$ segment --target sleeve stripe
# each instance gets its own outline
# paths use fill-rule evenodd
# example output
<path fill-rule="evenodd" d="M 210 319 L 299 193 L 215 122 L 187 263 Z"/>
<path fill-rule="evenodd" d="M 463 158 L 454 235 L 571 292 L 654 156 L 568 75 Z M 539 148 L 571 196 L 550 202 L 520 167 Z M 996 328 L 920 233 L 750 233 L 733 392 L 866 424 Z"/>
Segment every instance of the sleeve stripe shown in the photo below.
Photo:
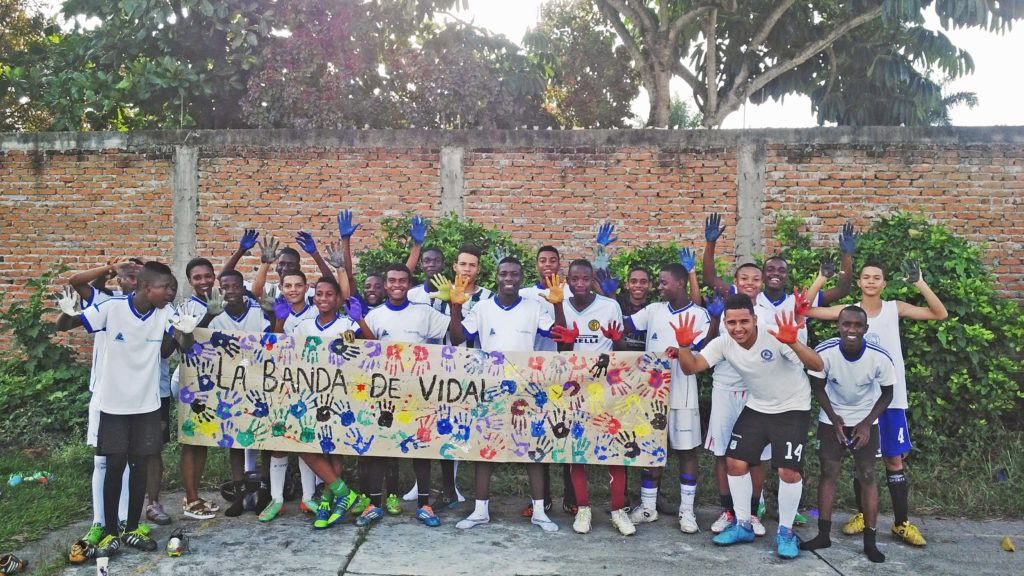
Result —
<path fill-rule="evenodd" d="M 84 313 L 78 315 L 88 333 L 94 333 L 99 331 L 92 327 Z"/>

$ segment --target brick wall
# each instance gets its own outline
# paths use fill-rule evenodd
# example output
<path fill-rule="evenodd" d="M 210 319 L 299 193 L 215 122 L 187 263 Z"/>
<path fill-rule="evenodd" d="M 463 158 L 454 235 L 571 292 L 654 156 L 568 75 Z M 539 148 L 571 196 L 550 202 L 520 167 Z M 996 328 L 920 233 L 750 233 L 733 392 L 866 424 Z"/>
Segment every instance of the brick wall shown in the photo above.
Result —
<path fill-rule="evenodd" d="M 323 241 L 336 235 L 334 218 L 340 208 L 353 209 L 362 223 L 356 249 L 374 244 L 378 217 L 410 211 L 433 217 L 449 210 L 512 234 L 517 240 L 535 246 L 550 243 L 563 247 L 568 257 L 589 256 L 595 226 L 606 219 L 620 223 L 620 246 L 674 240 L 700 245 L 705 215 L 721 211 L 730 232 L 718 253 L 727 259 L 776 249 L 771 238 L 778 209 L 803 214 L 817 242 L 830 242 L 846 217 L 865 228 L 873 217 L 900 209 L 918 210 L 974 242 L 986 243 L 986 257 L 1008 296 L 1024 300 L 1024 263 L 1021 258 L 1024 217 L 1019 209 L 1024 195 L 1024 128 L 886 129 L 691 131 L 400 131 L 318 132 L 258 131 L 0 135 L 0 199 L 3 209 L 0 233 L 0 289 L 11 298 L 23 294 L 24 283 L 48 263 L 60 259 L 76 270 L 96 265 L 112 257 L 138 255 L 176 263 L 179 270 L 191 255 L 204 255 L 219 264 L 232 253 L 243 228 L 251 226 L 280 237 L 289 246 L 299 228 L 311 231 Z M 245 259 L 239 269 L 248 274 L 259 264 L 255 253 Z"/>

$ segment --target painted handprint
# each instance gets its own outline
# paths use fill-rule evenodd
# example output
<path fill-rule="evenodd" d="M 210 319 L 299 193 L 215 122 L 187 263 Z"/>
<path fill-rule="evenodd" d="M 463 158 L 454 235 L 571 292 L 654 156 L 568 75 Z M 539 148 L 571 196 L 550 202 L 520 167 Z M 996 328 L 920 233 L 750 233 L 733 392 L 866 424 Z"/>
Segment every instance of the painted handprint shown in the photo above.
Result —
<path fill-rule="evenodd" d="M 466 350 L 470 357 L 463 367 L 468 374 L 475 375 L 483 374 L 486 362 L 489 358 L 489 354 L 487 352 L 480 350 Z"/>
<path fill-rule="evenodd" d="M 299 420 L 300 430 L 299 441 L 303 443 L 311 443 L 316 439 L 315 428 L 315 420 L 310 414 Z"/>
<path fill-rule="evenodd" d="M 331 341 L 328 346 L 328 362 L 335 366 L 342 366 L 347 362 L 352 360 L 359 355 L 359 350 L 355 345 L 347 341 L 345 337 L 340 337 Z"/>
<path fill-rule="evenodd" d="M 391 376 L 395 376 L 400 372 L 404 373 L 407 370 L 405 364 L 402 358 L 402 354 L 405 348 L 404 344 L 390 344 L 386 350 L 386 358 L 385 369 Z"/>
<path fill-rule="evenodd" d="M 617 367 L 607 371 L 605 378 L 608 385 L 613 396 L 625 396 L 629 391 L 629 384 L 623 380 L 623 375 L 624 369 Z"/>
<path fill-rule="evenodd" d="M 598 359 L 590 369 L 591 377 L 598 378 L 606 374 L 610 361 L 610 356 L 607 354 L 600 354 Z"/>
<path fill-rule="evenodd" d="M 389 400 L 378 401 L 377 405 L 379 414 L 377 420 L 377 425 L 383 428 L 389 428 L 393 425 L 395 408 L 394 403 Z"/>
<path fill-rule="evenodd" d="M 220 429 L 221 435 L 217 445 L 222 448 L 232 448 L 235 442 L 235 438 L 233 434 L 235 433 L 235 426 L 233 422 L 229 421 L 225 421 L 220 423 Z"/>
<path fill-rule="evenodd" d="M 591 442 L 586 438 L 581 436 L 575 439 L 572 444 L 572 463 L 583 463 L 587 462 L 587 455 L 591 446 Z"/>
<path fill-rule="evenodd" d="M 376 435 L 372 435 L 368 438 L 364 438 L 361 432 L 358 428 L 349 428 L 346 434 L 347 441 L 344 443 L 349 446 L 355 451 L 357 455 L 363 455 L 369 450 Z"/>
<path fill-rule="evenodd" d="M 471 425 L 473 421 L 472 417 L 468 414 L 464 412 L 460 412 L 453 418 L 454 430 L 454 439 L 461 442 L 468 442 L 471 435 Z"/>
<path fill-rule="evenodd" d="M 302 360 L 311 363 L 317 363 L 319 359 L 319 350 L 324 341 L 318 336 L 306 336 L 301 356 Z"/>
<path fill-rule="evenodd" d="M 431 442 L 434 431 L 434 426 L 438 419 L 436 414 L 427 414 L 429 415 L 419 417 L 415 420 L 420 424 L 415 434 L 419 440 L 425 443 Z"/>
<path fill-rule="evenodd" d="M 542 415 L 539 420 L 533 420 L 530 427 L 531 435 L 532 437 L 537 438 L 545 435 L 545 421 Z"/>
<path fill-rule="evenodd" d="M 365 357 L 359 366 L 364 370 L 370 372 L 375 371 L 379 364 L 381 352 L 381 344 L 376 341 L 366 341 L 363 346 L 366 353 Z"/>
<path fill-rule="evenodd" d="M 547 392 L 536 383 L 531 381 L 528 385 L 526 390 L 533 398 L 536 405 L 539 410 L 543 410 L 545 405 L 548 401 Z"/>
<path fill-rule="evenodd" d="M 505 356 L 502 352 L 492 351 L 489 353 L 490 361 L 487 370 L 488 374 L 493 377 L 499 377 L 504 374 L 505 366 Z"/>
<path fill-rule="evenodd" d="M 455 346 L 444 346 L 441 351 L 441 367 L 447 374 L 455 370 L 455 366 L 454 355 L 457 349 Z"/>
<path fill-rule="evenodd" d="M 545 457 L 550 453 L 553 446 L 552 440 L 549 437 L 544 436 L 536 438 L 534 446 L 528 453 L 529 458 L 536 463 L 543 461 Z"/>
<path fill-rule="evenodd" d="M 289 412 L 294 418 L 301 419 L 308 412 L 308 404 L 313 401 L 314 395 L 312 391 L 308 390 L 304 390 L 300 396 L 290 405 Z"/>
<path fill-rule="evenodd" d="M 239 445 L 243 447 L 248 447 L 257 442 L 261 442 L 266 439 L 266 431 L 263 427 L 262 421 L 256 420 L 252 420 L 246 430 L 238 433 L 236 437 L 236 440 Z"/>
<path fill-rule="evenodd" d="M 414 376 L 421 376 L 432 368 L 429 359 L 429 350 L 423 346 L 417 345 L 413 347 L 413 364 L 411 369 Z"/>
<path fill-rule="evenodd" d="M 595 417 L 592 422 L 594 426 L 606 433 L 612 435 L 614 435 L 620 432 L 622 428 L 621 422 L 617 419 L 607 412 L 602 412 Z"/>
<path fill-rule="evenodd" d="M 274 438 L 288 436 L 290 432 L 290 427 L 287 420 L 289 413 L 288 409 L 283 408 L 279 408 L 275 410 L 272 421 L 271 430 L 271 434 Z"/>
<path fill-rule="evenodd" d="M 269 407 L 266 396 L 255 390 L 250 390 L 246 397 L 253 407 L 254 408 L 246 413 L 256 418 L 263 418 L 269 416 Z"/>
<path fill-rule="evenodd" d="M 342 400 L 334 403 L 331 407 L 331 412 L 337 415 L 341 424 L 346 427 L 351 426 L 355 420 L 355 415 L 351 408 L 351 405 L 346 401 Z"/>
<path fill-rule="evenodd" d="M 450 435 L 453 430 L 453 426 L 451 418 L 451 407 L 447 405 L 440 405 L 435 411 L 438 417 L 436 428 L 439 435 L 444 436 Z"/>
<path fill-rule="evenodd" d="M 636 441 L 636 435 L 635 433 L 623 431 L 616 436 L 616 441 L 623 446 L 624 451 L 623 456 L 627 458 L 634 459 L 639 455 L 641 451 Z"/>
<path fill-rule="evenodd" d="M 648 419 L 652 427 L 656 430 L 665 430 L 667 427 L 667 419 L 668 407 L 662 400 L 655 400 L 651 405 L 653 412 L 647 414 Z"/>
<path fill-rule="evenodd" d="M 491 433 L 484 435 L 484 442 L 479 453 L 484 460 L 493 460 L 499 452 L 505 451 L 505 438 L 503 434 L 497 433 Z"/>
<path fill-rule="evenodd" d="M 326 454 L 334 452 L 336 446 L 333 440 L 333 432 L 331 427 L 327 425 L 323 425 L 319 434 L 319 443 L 322 453 Z"/>
<path fill-rule="evenodd" d="M 218 418 L 222 420 L 227 420 L 235 416 L 239 416 L 243 413 L 240 410 L 234 413 L 234 407 L 242 401 L 242 397 L 237 392 L 229 391 L 223 393 L 218 391 L 216 395 L 218 402 L 217 407 L 215 412 Z"/>
<path fill-rule="evenodd" d="M 570 429 L 566 422 L 566 412 L 562 409 L 556 409 L 549 413 L 547 419 L 550 427 L 555 438 L 560 439 L 567 437 L 570 433 Z"/>
<path fill-rule="evenodd" d="M 650 455 L 654 459 L 655 463 L 660 464 L 664 463 L 667 455 L 665 448 L 658 442 L 654 440 L 649 440 L 644 442 L 641 446 L 644 452 Z"/>
<path fill-rule="evenodd" d="M 240 350 L 239 338 L 222 332 L 216 331 L 211 334 L 210 346 L 216 349 L 218 348 L 223 350 L 229 357 L 233 358 Z"/>
<path fill-rule="evenodd" d="M 333 394 L 327 393 L 318 396 L 316 400 L 316 412 L 315 417 L 318 422 L 323 423 L 328 422 L 331 418 L 331 406 L 334 402 Z"/>
<path fill-rule="evenodd" d="M 400 442 L 399 445 L 400 450 L 404 453 L 408 453 L 412 450 L 420 449 L 424 446 L 417 437 L 416 435 L 412 435 L 404 437 Z"/>

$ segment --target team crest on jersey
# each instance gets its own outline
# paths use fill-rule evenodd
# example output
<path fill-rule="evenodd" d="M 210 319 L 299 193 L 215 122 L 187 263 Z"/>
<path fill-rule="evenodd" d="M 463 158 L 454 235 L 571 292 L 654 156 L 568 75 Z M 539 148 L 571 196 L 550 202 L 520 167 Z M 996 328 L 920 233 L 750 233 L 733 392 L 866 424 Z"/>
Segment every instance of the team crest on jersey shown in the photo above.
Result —
<path fill-rule="evenodd" d="M 380 334 L 376 335 L 378 340 L 383 339 L 389 336 L 389 332 L 385 329 L 383 329 Z"/>
<path fill-rule="evenodd" d="M 118 332 L 115 337 L 115 341 L 124 342 L 126 340 L 123 334 L 124 333 Z"/>
<path fill-rule="evenodd" d="M 867 342 L 876 345 L 878 345 L 880 341 L 879 335 L 876 333 L 867 333 L 864 338 Z"/>
<path fill-rule="evenodd" d="M 600 328 L 600 324 L 598 320 L 594 319 L 593 319 L 589 321 L 588 326 L 589 330 L 594 331 L 598 330 Z"/>
<path fill-rule="evenodd" d="M 495 336 L 496 334 L 494 329 L 492 327 L 489 332 L 489 336 Z"/>
<path fill-rule="evenodd" d="M 767 349 L 763 349 L 760 354 L 762 360 L 767 362 L 773 360 L 774 355 L 772 351 Z"/>

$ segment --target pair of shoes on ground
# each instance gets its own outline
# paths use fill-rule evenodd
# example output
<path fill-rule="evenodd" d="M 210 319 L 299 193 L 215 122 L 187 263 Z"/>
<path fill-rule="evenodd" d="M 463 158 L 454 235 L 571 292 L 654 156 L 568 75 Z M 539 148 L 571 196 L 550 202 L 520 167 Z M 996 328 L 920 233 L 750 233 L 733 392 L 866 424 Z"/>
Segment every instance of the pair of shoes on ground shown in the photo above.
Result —
<path fill-rule="evenodd" d="M 926 546 L 927 543 L 920 530 L 917 526 L 906 520 L 903 524 L 895 525 L 891 528 L 892 534 L 906 543 L 915 546 L 921 547 Z M 841 529 L 842 533 L 846 535 L 854 535 L 863 533 L 865 526 L 863 513 L 858 513 L 847 522 Z"/>
<path fill-rule="evenodd" d="M 710 531 L 714 534 L 718 534 L 722 532 L 735 522 L 735 516 L 729 511 L 723 511 L 717 520 L 710 526 Z M 756 516 L 751 516 L 751 523 L 755 536 L 762 537 L 766 535 L 766 530 L 760 519 Z"/>
<path fill-rule="evenodd" d="M 627 536 L 636 534 L 636 529 L 628 514 L 624 508 L 611 511 L 611 522 L 622 535 Z M 583 534 L 589 533 L 591 529 L 592 519 L 592 509 L 588 506 L 580 506 L 575 516 L 573 524 L 573 530 L 578 533 Z"/>

